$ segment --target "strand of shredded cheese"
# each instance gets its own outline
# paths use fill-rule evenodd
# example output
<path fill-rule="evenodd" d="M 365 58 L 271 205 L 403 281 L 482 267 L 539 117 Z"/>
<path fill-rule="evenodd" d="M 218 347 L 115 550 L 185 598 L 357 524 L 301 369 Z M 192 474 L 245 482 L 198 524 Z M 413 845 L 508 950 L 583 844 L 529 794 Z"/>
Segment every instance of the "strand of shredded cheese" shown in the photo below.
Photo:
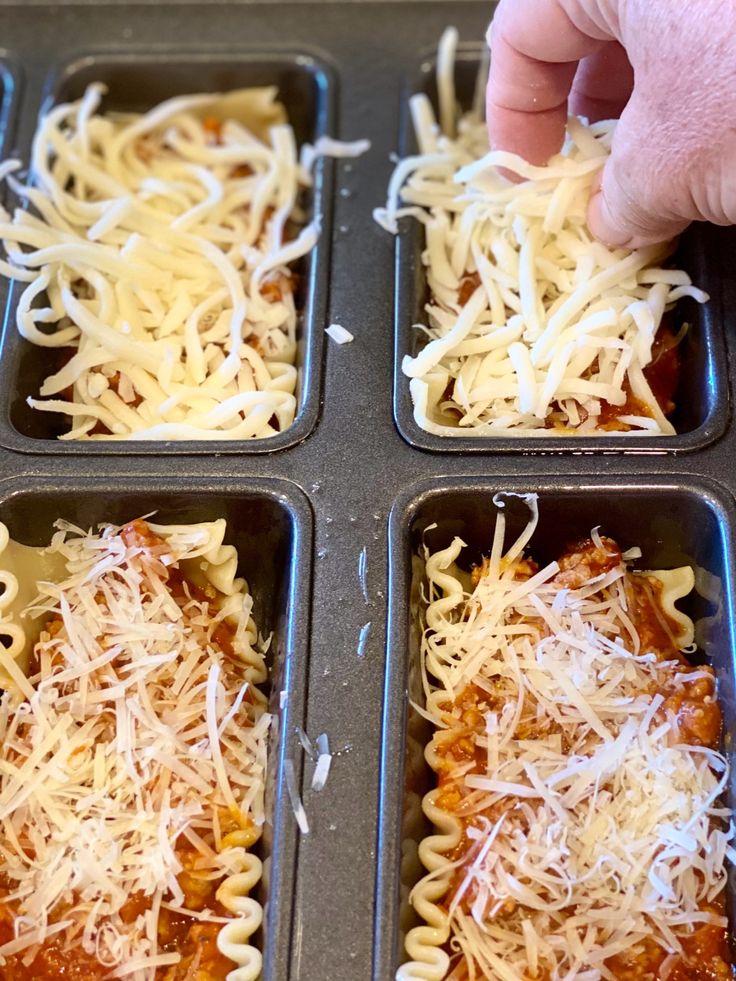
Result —
<path fill-rule="evenodd" d="M 11 683 L 0 700 L 0 805 L 3 839 L 0 849 L 0 874 L 10 888 L 17 938 L 0 946 L 0 965 L 16 953 L 31 962 L 39 948 L 58 931 L 113 971 L 111 976 L 153 981 L 157 966 L 179 963 L 180 954 L 157 951 L 158 918 L 161 907 L 184 915 L 186 895 L 176 877 L 183 871 L 178 848 L 193 854 L 195 863 L 186 872 L 202 881 L 223 879 L 250 865 L 239 844 L 257 841 L 264 821 L 264 792 L 269 715 L 256 684 L 265 677 L 264 644 L 255 645 L 250 598 L 240 579 L 226 598 L 206 585 L 207 600 L 198 593 L 175 601 L 167 581 L 173 568 L 188 562 L 200 563 L 210 535 L 206 526 L 173 527 L 164 545 L 126 544 L 120 530 L 108 525 L 95 535 L 60 523 L 49 550 L 62 556 L 68 573 L 65 581 L 39 583 L 39 595 L 26 617 L 53 618 L 54 629 L 43 631 L 35 649 L 38 665 L 32 696 Z M 226 609 L 232 629 L 232 652 L 227 654 L 213 637 Z M 132 919 L 120 917 L 126 902 L 140 893 L 148 900 L 148 910 Z M 223 917 L 207 909 L 194 912 L 198 919 L 221 923 Z M 167 536 L 166 526 L 152 526 L 158 535 Z"/>
<path fill-rule="evenodd" d="M 409 101 L 420 154 L 399 162 L 391 180 L 387 206 L 374 212 L 377 222 L 396 235 L 400 218 L 410 215 L 422 221 L 425 234 L 424 264 L 431 297 L 426 306 L 428 344 L 414 357 L 406 355 L 402 367 L 410 382 L 416 421 L 423 429 L 442 436 L 555 436 L 562 432 L 584 435 L 602 431 L 602 408 L 624 406 L 630 392 L 639 403 L 633 413 L 622 407 L 616 429 L 632 435 L 674 435 L 642 371 L 652 362 L 652 346 L 664 314 L 684 295 L 704 303 L 708 298 L 683 271 L 661 268 L 672 250 L 669 244 L 633 251 L 609 249 L 593 239 L 586 226 L 586 208 L 594 181 L 609 153 L 616 123 L 569 119 L 565 147 L 544 167 L 532 166 L 510 152 L 489 151 L 486 125 L 476 110 L 457 118 L 453 79 L 457 32 L 449 28 L 439 45 L 438 64 L 441 128 L 427 95 L 417 94 Z M 506 179 L 498 169 L 504 168 L 521 178 L 517 184 Z"/>

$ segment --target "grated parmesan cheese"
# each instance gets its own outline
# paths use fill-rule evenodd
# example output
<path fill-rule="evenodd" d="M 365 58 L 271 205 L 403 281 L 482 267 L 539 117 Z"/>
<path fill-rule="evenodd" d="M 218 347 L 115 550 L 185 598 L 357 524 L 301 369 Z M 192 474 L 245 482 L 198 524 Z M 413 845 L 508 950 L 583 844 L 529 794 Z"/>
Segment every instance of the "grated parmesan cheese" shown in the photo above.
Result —
<path fill-rule="evenodd" d="M 284 772 L 287 790 L 297 824 L 302 834 L 307 835 L 310 830 L 307 816 L 298 790 L 294 768 L 293 760 L 287 758 L 284 762 Z"/>
<path fill-rule="evenodd" d="M 316 759 L 316 753 L 312 741 L 301 726 L 296 726 L 295 731 L 302 747 L 305 753 L 312 759 Z"/>
<path fill-rule="evenodd" d="M 338 324 L 330 324 L 325 330 L 329 337 L 339 345 L 347 344 L 354 340 L 354 335 L 345 328 Z"/>
<path fill-rule="evenodd" d="M 728 922 L 717 906 L 726 884 L 725 859 L 733 849 L 734 819 L 721 799 L 730 775 L 726 757 L 694 737 L 665 699 L 670 692 L 688 697 L 689 686 L 713 675 L 708 670 L 687 668 L 670 641 L 662 652 L 642 648 L 629 612 L 635 578 L 596 530 L 593 545 L 614 567 L 575 588 L 561 588 L 557 561 L 538 571 L 521 556 L 539 521 L 535 499 L 528 501 L 533 516 L 519 540 L 503 555 L 505 515 L 498 513 L 492 553 L 474 589 L 468 593 L 454 571 L 465 546 L 456 538 L 447 549 L 425 556 L 429 593 L 420 660 L 428 706 L 422 713 L 437 729 L 425 757 L 443 779 L 424 799 L 424 813 L 443 832 L 421 843 L 419 856 L 430 871 L 415 887 L 411 901 L 433 928 L 411 929 L 405 943 L 411 962 L 398 970 L 397 980 L 429 976 L 426 965 L 437 964 L 437 978 L 448 976 L 451 955 L 459 954 L 458 973 L 522 981 L 540 973 L 554 981 L 615 981 L 618 975 L 609 960 L 648 939 L 670 956 L 682 953 L 682 939 L 701 923 L 724 929 Z M 690 568 L 670 571 L 662 583 L 660 610 L 667 610 L 693 587 Z M 701 694 L 692 706 L 704 708 L 714 697 Z M 461 753 L 447 752 L 460 739 Z"/>
<path fill-rule="evenodd" d="M 317 737 L 316 743 L 319 753 L 312 779 L 311 789 L 316 792 L 321 792 L 325 787 L 329 774 L 331 766 L 332 758 L 329 748 L 329 741 L 327 735 L 324 733 Z"/>
<path fill-rule="evenodd" d="M 212 537 L 225 525 L 150 526 L 152 537 L 143 541 L 109 525 L 94 535 L 60 522 L 47 555 L 56 556 L 66 571 L 59 581 L 42 581 L 24 619 L 44 624 L 35 647 L 30 689 L 14 683 L 8 653 L 0 649 L 0 665 L 10 680 L 0 703 L 5 738 L 0 742 L 0 810 L 3 826 L 0 872 L 11 894 L 17 938 L 0 945 L 0 966 L 19 953 L 29 965 L 42 945 L 58 932 L 98 960 L 114 976 L 153 981 L 158 967 L 180 963 L 180 953 L 158 951 L 158 917 L 162 908 L 187 917 L 186 892 L 179 881 L 185 851 L 197 860 L 190 871 L 195 880 L 220 882 L 250 865 L 242 841 L 256 842 L 265 819 L 264 790 L 270 721 L 265 698 L 255 685 L 265 679 L 266 671 L 243 580 L 230 579 L 226 595 L 206 584 L 204 595 L 187 587 L 177 602 L 171 591 L 171 576 L 182 567 L 195 577 L 194 568 L 217 567 L 220 577 L 234 555 Z M 127 901 L 138 893 L 149 899 L 147 911 L 131 921 L 120 914 Z M 232 634 L 232 654 L 226 654 L 214 637 L 226 611 Z M 232 922 L 205 909 L 190 915 L 209 922 Z"/>

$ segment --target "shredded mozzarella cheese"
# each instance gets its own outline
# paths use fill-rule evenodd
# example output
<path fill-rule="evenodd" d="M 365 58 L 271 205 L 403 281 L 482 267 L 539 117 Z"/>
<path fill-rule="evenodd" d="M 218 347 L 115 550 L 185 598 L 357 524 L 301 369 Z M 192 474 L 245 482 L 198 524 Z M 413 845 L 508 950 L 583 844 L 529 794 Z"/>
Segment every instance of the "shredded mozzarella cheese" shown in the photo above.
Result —
<path fill-rule="evenodd" d="M 70 416 L 72 428 L 60 438 L 77 440 L 242 439 L 270 437 L 289 428 L 296 414 L 297 312 L 290 266 L 313 249 L 320 231 L 317 219 L 305 224 L 301 198 L 312 183 L 311 173 L 298 162 L 295 136 L 273 87 L 177 97 L 143 115 L 100 112 L 105 86 L 93 83 L 80 101 L 54 107 L 40 123 L 33 145 L 32 184 L 22 185 L 13 176 L 17 160 L 0 165 L 0 174 L 27 206 L 11 215 L 0 208 L 0 234 L 8 260 L 0 263 L 0 273 L 25 284 L 17 306 L 17 327 L 24 338 L 41 347 L 74 347 L 74 355 L 44 380 L 39 397 L 28 399 L 34 409 Z M 313 155 L 357 155 L 367 147 L 324 139 L 311 149 Z"/>
<path fill-rule="evenodd" d="M 375 211 L 376 221 L 396 235 L 400 218 L 410 216 L 422 221 L 425 236 L 424 263 L 430 295 L 426 308 L 428 344 L 415 356 L 406 356 L 401 367 L 409 379 L 416 421 L 423 429 L 442 436 L 555 436 L 563 432 L 585 435 L 614 428 L 632 435 L 673 435 L 674 430 L 657 401 L 643 370 L 653 362 L 653 344 L 664 315 L 683 295 L 705 303 L 708 298 L 683 271 L 661 268 L 673 249 L 667 244 L 634 251 L 609 249 L 593 239 L 586 226 L 586 210 L 593 183 L 609 154 L 616 123 L 569 119 L 565 147 L 546 167 L 533 166 L 509 152 L 489 151 L 485 122 L 476 110 L 457 118 L 453 77 L 457 32 L 450 28 L 441 42 L 438 64 L 441 128 L 426 94 L 414 95 L 409 103 L 420 153 L 399 162 L 391 180 L 386 208 Z M 599 418 L 605 406 L 614 407 L 614 420 Z M 498 168 L 513 172 L 521 179 L 513 184 Z"/>

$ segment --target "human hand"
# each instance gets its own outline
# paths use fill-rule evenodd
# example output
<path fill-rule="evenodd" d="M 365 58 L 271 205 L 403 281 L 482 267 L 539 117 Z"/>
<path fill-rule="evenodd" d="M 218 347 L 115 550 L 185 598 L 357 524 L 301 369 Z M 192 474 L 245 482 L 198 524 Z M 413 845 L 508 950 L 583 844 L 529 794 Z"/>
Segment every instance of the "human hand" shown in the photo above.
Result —
<path fill-rule="evenodd" d="M 620 116 L 610 156 L 588 208 L 588 223 L 593 234 L 607 245 L 635 248 L 675 237 L 693 220 L 706 220 L 722 225 L 736 223 L 736 0 L 500 0 L 489 34 L 491 65 L 487 94 L 487 117 L 492 147 L 516 152 L 533 163 L 544 163 L 561 148 L 568 112 L 586 116 L 592 121 Z"/>

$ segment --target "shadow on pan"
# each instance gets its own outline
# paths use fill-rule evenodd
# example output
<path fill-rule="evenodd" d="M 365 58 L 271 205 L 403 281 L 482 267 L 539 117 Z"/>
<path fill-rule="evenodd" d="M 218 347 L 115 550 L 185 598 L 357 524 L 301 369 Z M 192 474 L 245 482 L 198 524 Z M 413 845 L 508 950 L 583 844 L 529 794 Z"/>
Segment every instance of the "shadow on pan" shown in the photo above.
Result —
<path fill-rule="evenodd" d="M 11 54 L 3 49 L 0 49 L 0 150 L 4 158 L 9 152 L 15 126 L 15 112 L 18 105 L 21 83 L 21 71 L 19 65 Z"/>

